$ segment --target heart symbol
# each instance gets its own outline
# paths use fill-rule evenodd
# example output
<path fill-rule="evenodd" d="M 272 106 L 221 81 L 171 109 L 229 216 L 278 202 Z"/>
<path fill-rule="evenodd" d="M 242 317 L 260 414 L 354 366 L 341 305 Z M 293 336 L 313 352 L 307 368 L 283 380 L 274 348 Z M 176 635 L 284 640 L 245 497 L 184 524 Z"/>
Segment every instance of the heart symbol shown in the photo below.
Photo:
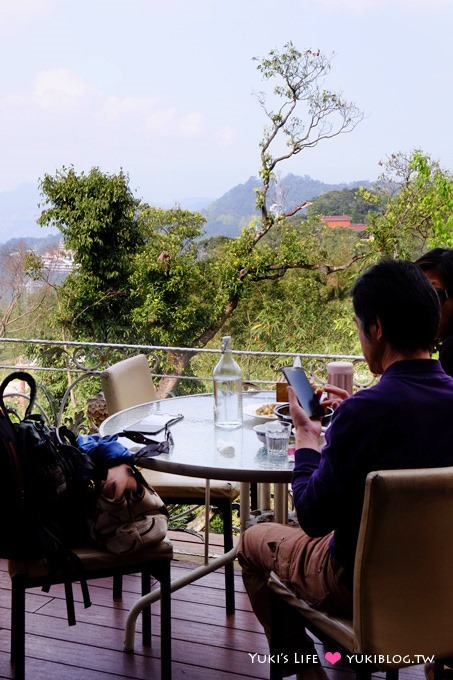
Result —
<path fill-rule="evenodd" d="M 325 653 L 325 658 L 329 663 L 333 665 L 337 663 L 341 658 L 341 654 L 340 652 L 336 652 L 332 653 L 333 652 L 329 652 Z"/>

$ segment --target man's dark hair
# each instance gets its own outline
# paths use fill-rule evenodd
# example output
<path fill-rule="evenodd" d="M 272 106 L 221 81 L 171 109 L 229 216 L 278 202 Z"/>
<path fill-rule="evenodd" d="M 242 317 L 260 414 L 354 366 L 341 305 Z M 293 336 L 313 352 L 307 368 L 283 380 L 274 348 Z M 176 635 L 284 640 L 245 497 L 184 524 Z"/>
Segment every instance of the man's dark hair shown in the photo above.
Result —
<path fill-rule="evenodd" d="M 453 294 L 453 250 L 445 248 L 434 248 L 426 253 L 416 260 L 416 264 L 425 272 L 434 272 L 441 281 L 444 287 Z"/>
<path fill-rule="evenodd" d="M 383 260 L 366 271 L 356 282 L 352 291 L 353 306 L 355 313 L 362 323 L 365 335 L 369 337 L 370 329 L 378 317 L 381 322 L 385 340 L 396 350 L 432 349 L 435 343 L 435 339 L 440 317 L 440 305 L 437 294 L 419 266 L 414 263 L 403 260 Z"/>

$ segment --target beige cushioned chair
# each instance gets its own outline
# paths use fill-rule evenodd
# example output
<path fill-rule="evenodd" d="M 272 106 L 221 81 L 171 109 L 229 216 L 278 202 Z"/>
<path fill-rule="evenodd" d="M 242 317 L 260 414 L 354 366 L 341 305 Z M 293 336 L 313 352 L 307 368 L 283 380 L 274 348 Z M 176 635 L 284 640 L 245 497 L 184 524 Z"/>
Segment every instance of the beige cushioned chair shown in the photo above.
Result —
<path fill-rule="evenodd" d="M 135 553 L 127 555 L 116 555 L 91 546 L 85 546 L 74 549 L 83 567 L 83 574 L 87 580 L 112 576 L 120 579 L 124 574 L 141 573 L 142 596 L 150 592 L 151 575 L 160 582 L 161 680 L 171 680 L 171 597 L 170 566 L 173 553 L 172 545 L 167 539 L 153 546 L 149 546 Z M 55 573 L 50 574 L 44 560 L 9 560 L 8 565 L 12 585 L 11 596 L 11 660 L 14 666 L 15 680 L 23 680 L 25 676 L 25 595 L 28 588 L 47 586 L 63 582 L 62 576 Z M 142 643 L 148 647 L 151 643 L 151 611 L 149 607 L 142 611 Z M 73 605 L 71 589 L 66 591 L 68 605 L 68 622 L 70 609 Z M 79 574 L 74 576 L 74 581 L 78 580 Z"/>
<path fill-rule="evenodd" d="M 101 381 L 109 415 L 139 404 L 156 400 L 157 396 L 147 358 L 143 353 L 116 363 L 101 373 Z M 143 469 L 142 473 L 148 482 L 157 492 L 166 503 L 172 503 L 192 505 L 204 505 L 206 483 L 205 479 L 184 476 Z M 210 480 L 210 496 L 212 505 L 218 508 L 223 518 L 224 547 L 225 553 L 233 548 L 232 503 L 239 495 L 240 486 L 236 483 L 218 480 Z M 232 562 L 225 566 L 226 613 L 233 613 L 235 609 L 234 594 L 234 565 Z"/>
<path fill-rule="evenodd" d="M 387 680 L 398 678 L 398 668 L 409 664 L 400 657 L 422 655 L 436 657 L 435 678 L 440 677 L 441 660 L 453 656 L 453 636 L 451 622 L 453 607 L 453 542 L 452 538 L 453 516 L 453 467 L 431 469 L 401 470 L 371 472 L 367 477 L 364 503 L 355 560 L 353 620 L 340 619 L 313 609 L 291 591 L 272 572 L 269 582 L 278 603 L 282 598 L 299 612 L 306 628 L 314 633 L 318 638 L 329 642 L 332 649 L 344 650 L 350 654 L 384 655 L 384 662 L 376 665 L 386 671 Z M 357 665 L 355 677 L 372 678 L 371 671 Z M 281 677 L 275 663 L 270 673 L 272 679 Z M 273 621 L 272 639 L 276 640 L 278 621 Z M 271 653 L 275 647 L 271 641 Z"/>

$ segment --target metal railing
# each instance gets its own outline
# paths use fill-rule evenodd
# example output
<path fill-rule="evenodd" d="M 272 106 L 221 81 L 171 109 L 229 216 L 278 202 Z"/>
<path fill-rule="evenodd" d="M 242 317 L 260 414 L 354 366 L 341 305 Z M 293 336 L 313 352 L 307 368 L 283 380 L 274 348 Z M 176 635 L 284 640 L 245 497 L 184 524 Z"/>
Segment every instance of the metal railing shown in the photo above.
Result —
<path fill-rule="evenodd" d="M 2 377 L 14 370 L 25 370 L 34 376 L 38 384 L 41 406 L 50 421 L 58 424 L 65 421 L 79 431 L 93 429 L 87 410 L 91 400 L 102 399 L 100 376 L 106 368 L 120 360 L 139 353 L 145 354 L 148 358 L 151 372 L 156 382 L 169 377 L 176 377 L 179 388 L 186 393 L 193 391 L 211 391 L 212 370 L 220 354 L 220 349 L 105 343 L 64 341 L 37 339 L 0 338 L 0 373 Z M 274 389 L 280 374 L 279 367 L 293 363 L 297 358 L 316 382 L 321 385 L 326 381 L 328 362 L 340 360 L 353 362 L 354 367 L 354 389 L 365 387 L 375 382 L 363 357 L 358 355 L 321 354 L 286 352 L 271 352 L 240 350 L 232 350 L 243 370 L 244 388 Z M 168 356 L 175 353 L 182 354 L 187 353 L 191 356 L 190 375 L 176 375 L 162 369 L 169 365 Z M 82 382 L 92 378 L 92 394 L 87 396 L 86 391 L 80 389 Z M 59 384 L 56 390 L 57 376 L 64 377 L 64 388 Z M 14 394 L 27 397 L 18 387 Z M 211 365 L 206 355 L 213 355 Z"/>

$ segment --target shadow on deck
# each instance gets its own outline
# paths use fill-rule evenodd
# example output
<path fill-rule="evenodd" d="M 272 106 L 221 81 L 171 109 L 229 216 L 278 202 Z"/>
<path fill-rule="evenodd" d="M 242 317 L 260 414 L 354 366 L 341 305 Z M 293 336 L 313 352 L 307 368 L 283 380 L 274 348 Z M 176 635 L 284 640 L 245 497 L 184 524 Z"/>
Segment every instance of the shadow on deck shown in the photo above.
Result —
<path fill-rule="evenodd" d="M 123 652 L 124 628 L 128 611 L 138 597 L 140 589 L 140 576 L 125 577 L 122 602 L 113 602 L 110 579 L 100 580 L 90 583 L 91 608 L 84 610 L 77 585 L 74 589 L 77 623 L 75 627 L 67 627 L 63 587 L 55 585 L 47 595 L 38 589 L 29 591 L 27 598 L 26 678 L 32 680 L 160 680 L 159 643 L 153 638 L 153 648 L 143 648 L 140 636 L 140 619 L 138 620 L 134 654 Z M 224 606 L 224 585 L 223 570 L 212 573 L 172 594 L 173 680 L 243 680 L 269 677 L 268 647 L 264 634 L 251 609 L 238 567 L 235 571 L 236 613 L 226 617 Z M 9 606 L 9 579 L 6 569 L 6 562 L 1 560 L 0 678 L 13 678 L 9 660 L 10 617 Z M 197 538 L 180 532 L 169 532 L 177 552 L 172 567 L 172 579 L 181 576 L 202 559 L 203 545 Z M 330 680 L 354 680 L 351 671 L 339 662 L 333 669 L 325 659 L 326 649 L 317 642 L 318 657 Z M 424 678 L 423 668 L 418 666 L 399 671 L 401 680 L 416 680 Z M 153 629 L 158 636 L 159 603 L 152 604 L 153 616 Z M 212 536 L 210 553 L 221 554 L 220 536 Z M 374 678 L 384 678 L 384 673 L 376 673 Z"/>

